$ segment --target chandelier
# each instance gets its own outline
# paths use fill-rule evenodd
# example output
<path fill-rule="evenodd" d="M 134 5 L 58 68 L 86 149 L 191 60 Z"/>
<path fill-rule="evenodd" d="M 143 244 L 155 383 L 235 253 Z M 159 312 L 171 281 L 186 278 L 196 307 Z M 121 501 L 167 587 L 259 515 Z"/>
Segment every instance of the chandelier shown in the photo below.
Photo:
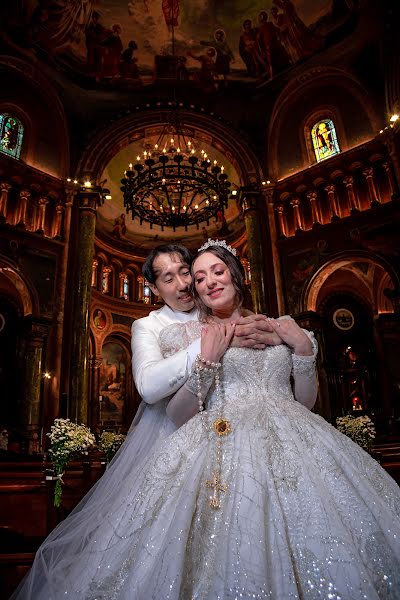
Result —
<path fill-rule="evenodd" d="M 149 145 L 142 155 L 138 155 L 134 164 L 130 163 L 121 180 L 124 203 L 127 214 L 131 213 L 132 219 L 148 222 L 150 226 L 171 227 L 174 231 L 178 227 L 185 227 L 185 231 L 191 225 L 208 224 L 211 218 L 221 221 L 227 208 L 231 185 L 222 165 L 218 165 L 216 160 L 211 160 L 203 149 L 198 154 L 193 142 L 184 132 L 177 110 L 172 110 L 168 120 L 153 147 Z"/>

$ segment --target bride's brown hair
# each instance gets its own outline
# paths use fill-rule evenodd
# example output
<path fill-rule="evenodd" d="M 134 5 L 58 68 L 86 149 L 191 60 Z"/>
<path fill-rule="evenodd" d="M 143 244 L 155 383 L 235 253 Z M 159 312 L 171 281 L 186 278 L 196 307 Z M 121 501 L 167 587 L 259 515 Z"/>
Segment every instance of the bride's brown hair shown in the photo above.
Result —
<path fill-rule="evenodd" d="M 230 272 L 233 286 L 236 292 L 236 296 L 239 310 L 241 309 L 252 310 L 252 302 L 250 293 L 245 283 L 245 276 L 244 269 L 239 259 L 232 254 L 231 252 L 220 246 L 213 246 L 199 252 L 192 262 L 191 270 L 192 278 L 191 292 L 196 306 L 199 312 L 199 320 L 206 320 L 208 316 L 212 314 L 211 309 L 204 304 L 199 297 L 195 288 L 194 273 L 194 265 L 197 259 L 206 252 L 212 253 L 224 263 L 228 268 Z"/>

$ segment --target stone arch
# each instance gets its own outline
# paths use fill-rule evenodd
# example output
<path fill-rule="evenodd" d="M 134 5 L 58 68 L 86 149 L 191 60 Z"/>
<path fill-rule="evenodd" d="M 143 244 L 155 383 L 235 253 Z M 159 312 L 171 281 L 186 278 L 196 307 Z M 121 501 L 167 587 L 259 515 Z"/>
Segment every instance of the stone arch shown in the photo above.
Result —
<path fill-rule="evenodd" d="M 146 128 L 163 125 L 170 118 L 171 108 L 161 107 L 157 109 L 146 109 L 135 114 L 130 113 L 109 124 L 89 141 L 78 165 L 78 177 L 91 176 L 94 180 L 101 175 L 113 157 L 123 148 L 135 141 L 144 137 Z M 242 136 L 217 118 L 200 113 L 192 109 L 182 108 L 180 114 L 183 123 L 196 134 L 202 135 L 210 145 L 222 152 L 235 168 L 240 178 L 241 185 L 260 184 L 264 177 L 260 163 L 253 151 Z"/>
<path fill-rule="evenodd" d="M 377 314 L 381 312 L 393 312 L 384 293 L 385 289 L 389 288 L 399 289 L 399 278 L 393 269 L 386 261 L 381 258 L 362 251 L 350 253 L 342 253 L 333 258 L 320 267 L 310 280 L 303 290 L 300 302 L 300 310 L 317 312 L 319 300 L 321 297 L 321 291 L 332 274 L 342 269 L 349 269 L 354 265 L 358 263 L 368 264 L 372 267 L 376 267 L 380 270 L 375 281 L 368 280 L 360 274 L 359 281 L 359 290 L 364 290 L 364 298 L 362 292 L 357 295 L 365 302 L 365 290 L 369 290 L 369 303 L 373 312 Z M 349 287 L 347 291 L 354 294 L 354 290 Z M 341 290 L 346 292 L 346 286 Z"/>
<path fill-rule="evenodd" d="M 25 89 L 29 88 L 30 93 L 25 93 L 26 103 L 18 102 L 4 94 L 2 106 L 18 106 L 20 113 L 29 114 L 30 130 L 32 142 L 29 147 L 29 151 L 25 158 L 28 163 L 42 171 L 48 172 L 57 177 L 64 178 L 69 175 L 70 161 L 68 125 L 64 108 L 57 91 L 50 81 L 40 70 L 31 63 L 27 63 L 23 59 L 6 55 L 0 55 L 0 70 L 13 75 Z M 46 157 L 37 154 L 35 140 L 38 134 L 37 129 L 40 125 L 44 127 L 51 128 L 52 142 L 61 151 L 57 154 L 58 162 L 53 162 L 51 167 L 46 168 Z M 34 108 L 33 100 L 37 101 Z M 51 122 L 50 126 L 46 119 Z"/>
<path fill-rule="evenodd" d="M 39 300 L 36 292 L 25 278 L 18 268 L 9 261 L 3 257 L 0 257 L 0 292 L 8 293 L 17 303 L 20 307 L 22 316 L 34 315 L 39 313 Z"/>
<path fill-rule="evenodd" d="M 382 128 L 382 123 L 366 91 L 355 77 L 350 73 L 340 68 L 319 66 L 312 68 L 290 81 L 277 98 L 272 112 L 267 137 L 269 153 L 268 171 L 272 179 L 279 179 L 288 175 L 280 164 L 279 157 L 284 125 L 289 116 L 299 116 L 291 141 L 292 144 L 299 143 L 301 148 L 301 141 L 304 135 L 304 121 L 314 112 L 332 109 L 332 100 L 321 101 L 315 92 L 319 88 L 326 89 L 330 86 L 344 94 L 359 106 L 362 107 L 364 119 L 369 131 L 365 133 L 364 138 L 357 141 L 358 144 L 374 136 Z M 298 164 L 293 165 L 293 172 L 308 166 L 303 156 L 307 149 L 302 147 L 302 157 L 298 159 Z M 304 99 L 314 95 L 303 116 L 297 105 L 304 106 Z M 347 142 L 349 147 L 354 144 L 347 132 Z M 338 108 L 335 112 L 340 114 L 343 122 L 343 116 Z"/>

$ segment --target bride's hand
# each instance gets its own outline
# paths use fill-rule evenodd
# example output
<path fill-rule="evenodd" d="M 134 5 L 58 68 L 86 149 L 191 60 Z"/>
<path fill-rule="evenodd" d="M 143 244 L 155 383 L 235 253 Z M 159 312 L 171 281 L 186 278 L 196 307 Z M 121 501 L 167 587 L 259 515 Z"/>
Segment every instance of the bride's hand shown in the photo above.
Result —
<path fill-rule="evenodd" d="M 282 344 L 282 340 L 274 331 L 268 319 L 265 315 L 257 314 L 251 314 L 237 320 L 234 335 L 231 344 L 232 347 L 242 347 L 259 349 L 263 349 L 269 345 L 277 345 Z"/>
<path fill-rule="evenodd" d="M 290 318 L 286 319 L 268 319 L 273 329 L 283 342 L 292 348 L 295 354 L 301 356 L 313 356 L 313 351 L 312 344 L 310 339 L 307 335 L 299 326 L 294 319 Z"/>
<path fill-rule="evenodd" d="M 235 323 L 221 323 L 209 322 L 203 326 L 201 334 L 201 355 L 203 359 L 212 362 L 219 362 L 229 345 L 235 330 Z"/>

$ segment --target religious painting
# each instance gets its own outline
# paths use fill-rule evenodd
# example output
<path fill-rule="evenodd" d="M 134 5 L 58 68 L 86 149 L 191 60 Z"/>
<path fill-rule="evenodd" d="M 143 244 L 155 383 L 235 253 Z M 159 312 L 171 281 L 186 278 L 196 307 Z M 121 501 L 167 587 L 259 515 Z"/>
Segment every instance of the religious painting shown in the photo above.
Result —
<path fill-rule="evenodd" d="M 100 330 L 104 329 L 107 323 L 107 321 L 105 313 L 100 309 L 96 309 L 94 313 L 93 320 L 94 325 L 96 329 Z"/>
<path fill-rule="evenodd" d="M 265 82 L 332 43 L 331 31 L 341 30 L 355 13 L 358 3 L 352 0 L 341 3 L 330 0 L 314 0 L 310 3 L 299 0 L 233 0 L 226 2 L 215 0 L 140 0 L 75 0 L 71 2 L 50 2 L 46 0 L 31 0 L 24 8 L 20 2 L 5 11 L 0 9 L 0 19 L 9 37 L 53 66 L 67 70 L 81 81 L 85 78 L 96 85 L 136 89 L 160 79 L 182 81 L 207 91 L 224 89 L 228 81 L 249 80 L 259 83 Z"/>
<path fill-rule="evenodd" d="M 125 410 L 126 398 L 126 374 L 130 362 L 127 350 L 120 344 L 116 342 L 107 342 L 103 345 L 102 352 L 102 364 L 100 368 L 100 421 L 102 425 L 119 425 L 123 423 Z"/>

